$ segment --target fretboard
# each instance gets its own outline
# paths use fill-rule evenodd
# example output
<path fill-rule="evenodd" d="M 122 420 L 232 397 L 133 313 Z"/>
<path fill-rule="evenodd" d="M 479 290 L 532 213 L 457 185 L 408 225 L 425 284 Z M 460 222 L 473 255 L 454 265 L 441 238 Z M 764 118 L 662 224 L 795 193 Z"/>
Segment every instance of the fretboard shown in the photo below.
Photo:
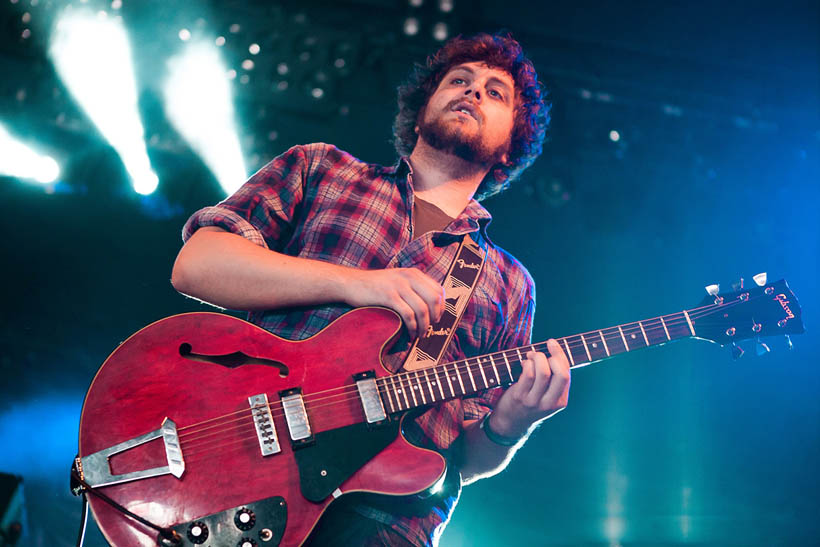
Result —
<path fill-rule="evenodd" d="M 547 342 L 542 342 L 416 370 L 380 378 L 378 382 L 379 391 L 386 411 L 391 414 L 475 393 L 480 391 L 510 384 L 517 380 L 521 372 L 521 362 L 529 351 L 547 351 Z M 670 341 L 696 335 L 694 327 L 687 310 L 677 313 L 556 339 L 564 352 L 572 368 L 584 366 L 618 354 L 663 344 Z"/>

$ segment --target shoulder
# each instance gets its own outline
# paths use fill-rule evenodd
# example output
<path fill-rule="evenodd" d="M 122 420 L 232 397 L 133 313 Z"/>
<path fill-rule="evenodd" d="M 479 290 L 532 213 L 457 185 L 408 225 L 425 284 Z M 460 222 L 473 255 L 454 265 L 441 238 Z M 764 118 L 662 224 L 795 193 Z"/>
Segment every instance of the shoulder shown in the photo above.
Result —
<path fill-rule="evenodd" d="M 502 287 L 509 301 L 515 301 L 524 302 L 535 299 L 535 282 L 527 268 L 516 258 L 510 253 L 501 247 L 493 243 L 488 243 L 487 259 L 485 265 L 485 270 L 488 278 Z"/>

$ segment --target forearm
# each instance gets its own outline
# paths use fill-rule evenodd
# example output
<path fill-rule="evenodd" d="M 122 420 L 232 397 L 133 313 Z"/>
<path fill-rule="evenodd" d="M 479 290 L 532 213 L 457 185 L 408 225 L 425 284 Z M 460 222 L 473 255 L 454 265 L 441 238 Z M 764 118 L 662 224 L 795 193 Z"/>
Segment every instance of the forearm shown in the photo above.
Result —
<path fill-rule="evenodd" d="M 324 262 L 289 256 L 263 248 L 237 235 L 212 227 L 204 227 L 197 230 L 180 251 L 172 271 L 172 284 L 179 292 L 218 306 L 232 309 L 247 310 L 273 309 L 290 306 L 312 305 L 345 300 L 344 284 L 346 279 L 355 274 L 356 270 Z"/>

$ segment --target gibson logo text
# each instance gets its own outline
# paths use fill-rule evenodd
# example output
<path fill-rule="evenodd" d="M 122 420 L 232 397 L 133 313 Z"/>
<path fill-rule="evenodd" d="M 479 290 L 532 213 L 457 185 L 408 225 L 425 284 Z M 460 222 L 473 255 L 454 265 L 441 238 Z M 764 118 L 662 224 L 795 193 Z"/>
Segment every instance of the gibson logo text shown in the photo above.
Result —
<path fill-rule="evenodd" d="M 786 319 L 791 319 L 795 317 L 788 305 L 790 302 L 784 294 L 778 294 L 775 298 L 780 304 L 783 309 L 787 314 Z"/>

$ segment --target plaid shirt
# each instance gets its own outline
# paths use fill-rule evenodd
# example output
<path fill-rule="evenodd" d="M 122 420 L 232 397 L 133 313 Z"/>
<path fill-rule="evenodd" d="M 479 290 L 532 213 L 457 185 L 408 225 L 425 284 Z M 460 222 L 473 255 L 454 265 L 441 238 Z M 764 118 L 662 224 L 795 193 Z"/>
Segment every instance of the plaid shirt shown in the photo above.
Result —
<path fill-rule="evenodd" d="M 476 232 L 487 242 L 485 267 L 444 358 L 445 362 L 529 344 L 535 303 L 534 283 L 525 268 L 510 255 L 492 243 L 485 233 L 492 216 L 475 199 L 441 232 L 429 232 L 413 239 L 413 203 L 412 170 L 405 158 L 389 168 L 363 162 L 328 144 L 313 144 L 293 147 L 258 171 L 234 194 L 216 206 L 202 209 L 189 218 L 182 232 L 186 241 L 199 226 L 216 226 L 245 237 L 256 244 L 281 253 L 363 269 L 418 268 L 442 283 L 454 258 L 462 235 Z M 437 404 L 412 421 L 406 419 L 405 436 L 415 444 L 445 452 L 461 432 L 463 420 L 482 418 L 501 396 L 501 389 L 491 389 L 476 396 Z M 313 307 L 250 312 L 248 320 L 280 336 L 295 340 L 309 337 L 352 308 L 334 303 Z M 452 481 L 426 515 L 389 514 L 373 509 L 367 516 L 378 518 L 419 545 L 436 540 L 455 505 L 460 491 L 459 481 Z M 395 370 L 404 355 L 400 354 L 387 365 Z"/>

